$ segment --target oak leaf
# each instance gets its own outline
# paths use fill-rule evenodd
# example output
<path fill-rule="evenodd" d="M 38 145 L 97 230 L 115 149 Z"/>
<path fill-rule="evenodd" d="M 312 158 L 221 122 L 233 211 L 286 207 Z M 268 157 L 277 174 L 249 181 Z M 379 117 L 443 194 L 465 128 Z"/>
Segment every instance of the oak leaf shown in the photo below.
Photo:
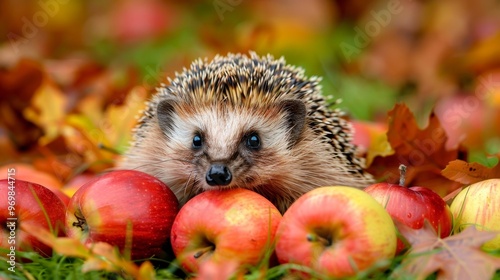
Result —
<path fill-rule="evenodd" d="M 390 183 L 398 183 L 399 179 L 398 167 L 401 163 L 407 166 L 406 181 L 406 186 L 422 186 L 430 188 L 442 196 L 460 187 L 462 185 L 450 180 L 441 175 L 441 171 L 451 161 L 461 157 L 462 155 L 459 149 L 447 150 L 445 146 L 447 139 L 446 134 L 437 117 L 433 114 L 430 115 L 427 127 L 420 129 L 415 118 L 407 106 L 403 104 L 396 104 L 394 108 L 388 112 L 388 124 L 387 139 L 395 153 L 385 156 L 379 155 L 375 157 L 368 171 L 378 179 L 384 180 Z"/>
<path fill-rule="evenodd" d="M 425 279 L 430 275 L 437 272 L 437 279 L 474 279 L 479 280 L 492 278 L 496 270 L 500 268 L 500 257 L 494 256 L 481 250 L 482 244 L 495 237 L 499 233 L 479 231 L 473 227 L 469 227 L 460 233 L 443 239 L 438 236 L 428 221 L 426 221 L 422 229 L 416 230 L 403 225 L 398 226 L 401 233 L 412 246 L 410 250 L 403 260 L 400 267 L 394 271 L 392 277 L 398 279 L 405 275 L 411 275 L 418 279 Z"/>

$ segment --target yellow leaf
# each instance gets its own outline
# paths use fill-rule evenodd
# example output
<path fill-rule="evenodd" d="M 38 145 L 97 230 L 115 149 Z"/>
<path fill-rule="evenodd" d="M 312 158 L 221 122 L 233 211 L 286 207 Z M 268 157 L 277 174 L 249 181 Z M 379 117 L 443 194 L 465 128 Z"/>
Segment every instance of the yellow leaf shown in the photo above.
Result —
<path fill-rule="evenodd" d="M 386 156 L 393 155 L 395 152 L 392 148 L 388 140 L 387 135 L 386 133 L 380 133 L 380 134 L 372 136 L 369 148 L 368 149 L 366 159 L 366 166 L 370 166 L 376 156 L 380 156 L 384 157 Z"/>
<path fill-rule="evenodd" d="M 139 279 L 139 268 L 136 264 L 131 261 L 127 260 L 122 256 L 117 248 L 107 243 L 103 242 L 98 242 L 92 245 L 91 249 L 93 256 L 87 259 L 82 267 L 82 271 L 84 272 L 92 270 L 105 270 L 111 272 L 121 271 L 130 275 L 135 279 Z"/>
<path fill-rule="evenodd" d="M 55 251 L 60 254 L 67 256 L 74 257 L 86 258 L 90 256 L 89 250 L 82 244 L 79 240 L 67 237 L 57 237 L 47 230 L 38 226 L 32 224 L 26 223 L 22 223 L 21 228 L 23 231 L 28 232 L 37 239 L 45 244 L 49 246 Z"/>
<path fill-rule="evenodd" d="M 56 86 L 49 82 L 44 82 L 36 91 L 32 99 L 31 106 L 25 109 L 23 113 L 24 113 L 25 118 L 36 124 L 43 129 L 44 135 L 38 140 L 42 146 L 47 144 L 59 136 L 65 125 L 65 108 L 67 101 L 64 95 Z"/>
<path fill-rule="evenodd" d="M 53 245 L 53 250 L 62 255 L 69 256 L 73 257 L 86 258 L 90 256 L 90 252 L 89 251 L 79 240 L 67 237 L 61 237 L 56 239 Z"/>
<path fill-rule="evenodd" d="M 86 97 L 79 101 L 77 107 L 79 112 L 81 112 L 83 116 L 87 117 L 95 126 L 97 124 L 104 118 L 103 114 L 103 110 L 100 109 L 104 107 L 104 100 L 100 96 L 94 95 L 90 95 Z"/>
<path fill-rule="evenodd" d="M 156 274 L 153 265 L 148 261 L 144 261 L 146 262 L 142 263 L 139 269 L 139 275 L 138 280 L 151 280 L 156 279 Z"/>
<path fill-rule="evenodd" d="M 128 94 L 124 104 L 120 105 L 110 105 L 104 115 L 104 119 L 102 125 L 102 129 L 112 147 L 122 153 L 128 145 L 131 139 L 131 132 L 137 122 L 137 117 L 140 111 L 146 107 L 146 99 L 148 96 L 147 91 L 142 87 L 135 87 Z"/>

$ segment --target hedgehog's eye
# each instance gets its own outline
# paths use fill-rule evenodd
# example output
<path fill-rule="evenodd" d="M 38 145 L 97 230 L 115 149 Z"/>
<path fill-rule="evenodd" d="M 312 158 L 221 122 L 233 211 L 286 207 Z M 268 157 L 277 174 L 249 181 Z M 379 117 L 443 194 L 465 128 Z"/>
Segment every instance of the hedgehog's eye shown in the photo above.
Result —
<path fill-rule="evenodd" d="M 194 149 L 198 149 L 202 148 L 202 143 L 203 145 L 202 141 L 203 143 L 201 136 L 199 134 L 195 134 L 197 135 L 194 135 L 193 139 L 192 146 Z"/>
<path fill-rule="evenodd" d="M 255 133 L 251 133 L 251 134 L 247 136 L 246 142 L 246 146 L 251 149 L 255 150 L 259 149 L 261 144 L 259 136 Z"/>

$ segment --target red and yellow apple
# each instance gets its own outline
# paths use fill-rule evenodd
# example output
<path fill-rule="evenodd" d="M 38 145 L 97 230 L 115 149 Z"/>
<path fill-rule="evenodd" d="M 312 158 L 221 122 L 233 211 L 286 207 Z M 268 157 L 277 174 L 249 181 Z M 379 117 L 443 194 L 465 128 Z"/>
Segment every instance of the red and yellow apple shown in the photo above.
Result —
<path fill-rule="evenodd" d="M 453 219 L 449 208 L 445 201 L 436 193 L 430 189 L 423 187 L 416 186 L 407 188 L 401 185 L 387 183 L 383 182 L 374 184 L 366 188 L 365 191 L 378 201 L 387 211 L 393 219 L 413 229 L 419 229 L 423 227 L 425 220 L 428 220 L 439 235 L 444 238 L 450 235 L 453 227 Z M 398 238 L 397 253 L 402 252 L 406 247 L 404 242 Z M 401 175 L 404 176 L 404 171 Z"/>
<path fill-rule="evenodd" d="M 47 257 L 52 255 L 52 248 L 39 241 L 29 232 L 22 229 L 23 225 L 32 225 L 50 231 L 56 235 L 60 236 L 64 236 L 64 221 L 66 209 L 64 204 L 59 197 L 50 190 L 38 184 L 15 179 L 15 175 L 6 179 L 0 180 L 0 222 L 0 248 L 5 248 L 11 253 L 7 257 L 16 259 L 15 254 L 16 251 L 37 251 L 41 256 Z"/>
<path fill-rule="evenodd" d="M 394 257 L 396 246 L 396 231 L 392 219 L 380 204 L 368 194 L 358 189 L 343 186 L 319 187 L 305 194 L 293 203 L 284 215 L 276 236 L 276 255 L 280 263 L 293 263 L 306 266 L 328 277 L 347 277 L 355 275 L 357 271 L 366 269 L 374 265 L 378 261 Z"/>
<path fill-rule="evenodd" d="M 475 226 L 477 230 L 486 231 L 495 231 L 500 233 L 500 179 L 490 179 L 475 183 L 463 189 L 454 199 L 450 208 L 455 220 L 455 229 L 460 232 L 469 226 Z M 500 250 L 500 234 L 483 244 L 482 248 L 488 250 Z"/>
<path fill-rule="evenodd" d="M 256 265 L 271 250 L 275 233 L 282 216 L 276 207 L 264 197 L 250 190 L 239 188 L 235 189 L 206 191 L 189 200 L 181 209 L 173 224 L 171 242 L 173 250 L 183 268 L 190 272 L 197 272 L 207 260 L 217 264 L 224 263 L 241 268 L 246 265 Z"/>
<path fill-rule="evenodd" d="M 106 242 L 119 248 L 121 252 L 126 254 L 130 252 L 132 260 L 150 257 L 160 254 L 164 245 L 168 244 L 171 227 L 178 210 L 178 200 L 170 189 L 162 182 L 149 174 L 132 170 L 117 170 L 98 177 L 79 188 L 73 196 L 70 201 L 66 215 L 66 226 L 68 235 L 79 239 L 84 243 L 89 245 L 96 242 Z"/>

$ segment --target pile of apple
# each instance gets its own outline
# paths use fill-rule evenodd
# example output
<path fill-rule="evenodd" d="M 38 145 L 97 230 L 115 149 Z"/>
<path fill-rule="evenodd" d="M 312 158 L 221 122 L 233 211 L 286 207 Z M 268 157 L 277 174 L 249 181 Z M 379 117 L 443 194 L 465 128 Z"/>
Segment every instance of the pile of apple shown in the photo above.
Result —
<path fill-rule="evenodd" d="M 15 218 L 17 228 L 0 228 L 0 248 L 23 250 L 34 250 L 45 256 L 52 255 L 51 249 L 23 230 L 21 225 L 31 223 L 50 230 L 55 234 L 77 238 L 90 246 L 96 242 L 106 242 L 119 248 L 122 253 L 134 259 L 161 257 L 166 247 L 171 246 L 180 264 L 187 272 L 202 273 L 211 267 L 232 266 L 232 272 L 245 273 L 245 269 L 266 260 L 272 265 L 279 263 L 293 263 L 305 268 L 295 271 L 300 275 L 316 273 L 331 277 L 348 277 L 402 253 L 408 247 L 403 238 L 397 236 L 398 225 L 419 229 L 427 219 L 443 239 L 452 233 L 454 217 L 457 232 L 467 225 L 478 224 L 485 230 L 499 230 L 500 212 L 492 210 L 488 203 L 500 200 L 500 179 L 485 181 L 464 189 L 456 198 L 450 208 L 434 191 L 421 187 L 405 188 L 402 180 L 399 185 L 384 183 L 375 184 L 363 190 L 342 186 L 320 187 L 302 196 L 282 215 L 272 203 L 257 193 L 244 189 L 206 191 L 190 200 L 181 209 L 175 196 L 169 188 L 156 178 L 138 171 L 122 170 L 108 173 L 86 183 L 74 194 L 66 207 L 59 197 L 41 185 L 19 180 L 14 183 L 0 179 L 0 223 L 5 224 Z M 500 249 L 500 236 L 485 245 L 489 249 Z M 14 202 L 5 195 L 10 192 L 15 197 Z"/>

